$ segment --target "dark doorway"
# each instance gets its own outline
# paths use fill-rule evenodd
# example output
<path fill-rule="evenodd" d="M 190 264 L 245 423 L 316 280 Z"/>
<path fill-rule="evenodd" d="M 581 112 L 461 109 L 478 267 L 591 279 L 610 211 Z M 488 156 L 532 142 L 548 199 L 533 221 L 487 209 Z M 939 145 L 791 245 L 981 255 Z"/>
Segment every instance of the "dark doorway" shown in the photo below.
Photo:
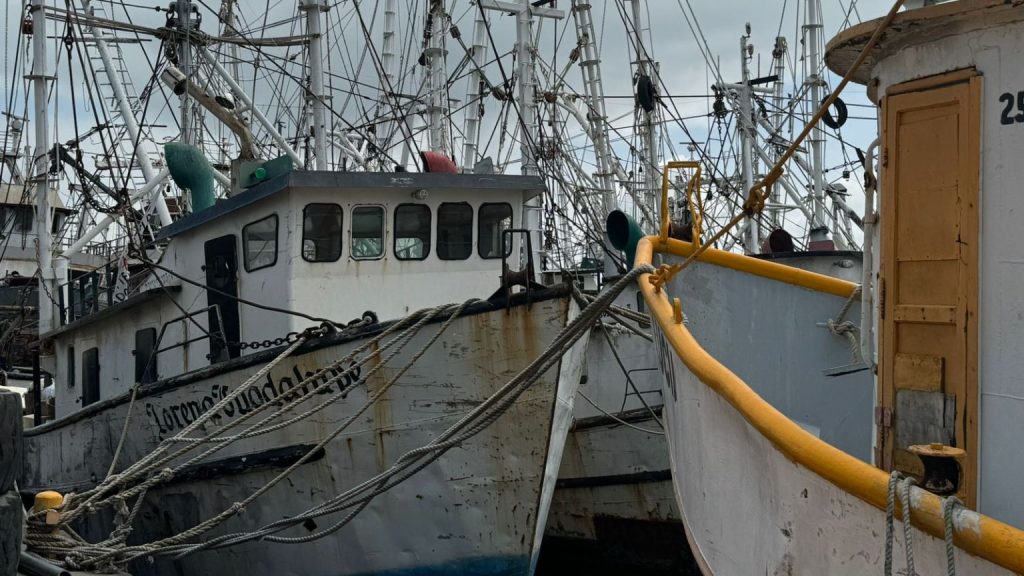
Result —
<path fill-rule="evenodd" d="M 237 298 L 238 293 L 237 254 L 236 239 L 234 235 L 226 235 L 207 241 L 204 246 L 205 256 L 205 268 L 208 304 L 211 308 L 208 313 L 208 324 L 210 331 L 210 353 L 209 357 L 211 364 L 238 357 L 240 353 L 239 343 L 240 333 L 239 312 Z"/>

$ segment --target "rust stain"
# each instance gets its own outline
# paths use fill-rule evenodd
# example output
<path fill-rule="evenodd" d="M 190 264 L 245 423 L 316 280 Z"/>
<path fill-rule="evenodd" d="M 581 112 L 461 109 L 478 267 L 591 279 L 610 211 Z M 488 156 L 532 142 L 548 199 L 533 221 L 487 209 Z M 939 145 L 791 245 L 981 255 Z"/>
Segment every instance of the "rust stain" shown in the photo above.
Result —
<path fill-rule="evenodd" d="M 391 428 L 393 423 L 390 393 L 386 392 L 373 404 L 373 428 L 378 472 L 383 472 L 387 466 L 384 448 L 386 430 Z M 382 368 L 366 381 L 368 395 L 373 395 L 382 390 L 388 379 L 386 368 Z M 381 366 L 382 360 L 378 346 L 375 342 L 371 355 L 370 363 L 373 368 Z"/>

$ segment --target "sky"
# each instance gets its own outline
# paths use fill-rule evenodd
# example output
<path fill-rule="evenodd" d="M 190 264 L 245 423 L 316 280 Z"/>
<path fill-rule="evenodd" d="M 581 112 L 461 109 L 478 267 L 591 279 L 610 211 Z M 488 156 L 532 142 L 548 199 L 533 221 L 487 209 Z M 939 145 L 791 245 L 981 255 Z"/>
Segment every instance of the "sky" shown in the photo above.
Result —
<path fill-rule="evenodd" d="M 790 54 L 785 93 L 794 92 L 793 75 L 803 78 L 800 41 L 807 0 L 650 0 L 644 4 L 650 18 L 650 48 L 666 89 L 661 92 L 668 116 L 684 118 L 688 135 L 676 122 L 665 123 L 664 160 L 690 156 L 687 144 L 694 141 L 710 155 L 720 154 L 714 139 L 729 129 L 710 119 L 710 86 L 715 76 L 701 52 L 709 53 L 725 82 L 740 80 L 740 37 L 749 23 L 753 53 L 750 63 L 754 77 L 770 74 L 771 51 L 777 35 L 786 36 Z M 384 0 L 329 0 L 331 8 L 324 17 L 324 29 L 331 33 L 325 60 L 332 93 L 331 104 L 346 121 L 362 127 L 377 109 Z M 633 139 L 632 48 L 623 19 L 630 3 L 619 0 L 592 0 L 592 13 L 597 31 L 608 117 L 625 137 L 612 142 L 617 154 L 628 160 Z M 298 79 L 304 76 L 302 58 L 292 49 L 265 49 L 262 68 L 253 73 L 250 63 L 262 55 L 241 49 L 240 83 L 248 89 L 259 107 L 290 137 L 298 134 L 295 114 L 300 90 L 295 82 L 278 83 L 281 69 Z M 841 131 L 847 147 L 830 137 L 826 144 L 827 179 L 840 179 L 849 189 L 860 192 L 856 169 L 844 181 L 842 165 L 850 160 L 853 147 L 865 148 L 876 135 L 875 110 L 866 99 L 863 87 L 853 84 L 842 96 L 849 105 L 851 118 Z M 538 57 L 558 73 L 565 72 L 564 92 L 582 91 L 579 67 L 566 64 L 575 40 L 568 0 L 558 0 L 552 4 L 567 13 L 562 21 L 544 19 L 538 28 Z M 398 14 L 399 64 L 396 91 L 412 94 L 418 90 L 416 58 L 421 40 L 423 0 L 394 0 Z M 82 131 L 95 119 L 94 108 L 86 99 L 82 69 L 68 70 L 66 58 L 55 65 L 59 81 L 55 94 L 58 121 L 53 125 L 55 139 L 63 141 L 74 136 L 70 102 L 74 101 Z M 289 36 L 303 31 L 293 2 L 285 0 L 241 0 L 238 4 L 243 27 L 253 36 Z M 825 41 L 852 24 L 882 16 L 889 6 L 888 0 L 820 0 Z M 500 101 L 486 100 L 481 145 L 512 173 L 517 171 L 518 151 L 501 133 Z M 498 83 L 513 70 L 511 51 L 515 41 L 515 19 L 510 15 L 488 12 L 492 31 L 488 43 L 504 54 L 500 65 L 493 62 L 484 68 L 491 83 Z M 127 0 L 123 2 L 94 2 L 102 15 L 153 27 L 163 25 L 164 15 L 153 8 L 167 6 L 167 1 Z M 27 50 L 19 33 L 22 0 L 4 0 L 4 57 L 3 94 L 8 94 L 18 49 Z M 136 93 L 150 80 L 150 63 L 159 53 L 156 41 L 120 44 Z M 462 48 L 448 37 L 449 74 L 459 74 L 449 95 L 452 108 L 459 111 L 450 127 L 455 136 L 454 155 L 460 156 L 461 115 L 465 98 L 465 70 L 452 70 L 462 57 Z M 177 138 L 174 98 L 153 98 L 147 113 L 157 140 Z M 467 44 L 471 43 L 476 7 L 465 0 L 448 0 L 445 8 Z M 196 5 L 203 17 L 202 31 L 216 33 L 218 0 L 197 0 Z M 570 144 L 586 143 L 582 128 L 569 122 L 563 135 Z M 50 55 L 65 48 L 57 41 L 66 26 L 52 23 Z M 24 94 L 19 93 L 12 108 L 21 113 Z M 849 198 L 852 206 L 862 207 L 862 199 L 856 193 Z M 583 152 L 584 169 L 593 169 L 592 160 Z M 827 83 L 833 87 L 839 79 L 829 73 Z M 117 32 L 119 38 L 133 38 L 129 33 Z M 63 7 L 64 0 L 50 3 Z"/>

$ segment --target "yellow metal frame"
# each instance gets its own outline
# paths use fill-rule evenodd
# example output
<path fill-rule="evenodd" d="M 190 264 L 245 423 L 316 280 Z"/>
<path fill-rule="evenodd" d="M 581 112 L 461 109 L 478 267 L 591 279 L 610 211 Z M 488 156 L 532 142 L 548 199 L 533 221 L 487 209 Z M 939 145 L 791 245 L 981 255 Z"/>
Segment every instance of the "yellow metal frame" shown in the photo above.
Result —
<path fill-rule="evenodd" d="M 670 219 L 668 206 L 669 172 L 673 169 L 693 169 L 694 173 L 687 184 L 686 191 L 687 203 L 691 216 L 691 227 L 693 242 L 699 247 L 702 229 L 703 202 L 700 193 L 701 169 L 700 161 L 670 161 L 664 166 L 662 182 L 661 215 L 660 239 L 662 243 L 668 240 Z M 693 201 L 696 194 L 696 203 Z"/>
<path fill-rule="evenodd" d="M 759 396 L 743 381 L 702 348 L 683 323 L 676 321 L 676 309 L 665 290 L 659 290 L 650 280 L 650 274 L 643 274 L 638 282 L 649 311 L 658 323 L 664 337 L 686 367 L 702 382 L 730 403 L 745 420 L 792 460 L 845 491 L 881 510 L 886 510 L 889 477 L 887 473 L 836 448 L 807 432 Z M 977 522 L 967 527 L 954 526 L 954 542 L 961 549 L 1015 572 L 1024 573 L 1024 532 L 987 516 L 977 514 Z M 857 285 L 851 283 L 736 254 L 706 248 L 697 258 L 701 262 L 722 266 L 814 290 L 847 297 Z M 911 518 L 914 525 L 940 539 L 945 535 L 940 497 L 927 493 L 912 504 Z M 693 244 L 648 235 L 637 246 L 636 265 L 652 264 L 654 252 L 686 258 L 697 249 Z"/>

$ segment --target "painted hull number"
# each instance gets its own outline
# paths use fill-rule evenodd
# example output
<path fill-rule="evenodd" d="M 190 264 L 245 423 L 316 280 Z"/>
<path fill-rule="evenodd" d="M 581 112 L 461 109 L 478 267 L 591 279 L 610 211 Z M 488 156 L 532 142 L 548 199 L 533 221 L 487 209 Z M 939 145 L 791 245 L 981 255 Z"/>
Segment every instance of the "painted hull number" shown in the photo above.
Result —
<path fill-rule="evenodd" d="M 999 100 L 1004 106 L 1000 118 L 1001 124 L 1006 125 L 1010 125 L 1016 123 L 1024 123 L 1024 91 L 1020 91 L 1015 94 L 1007 92 L 1000 95 Z M 1017 114 L 1013 114 L 1016 109 Z"/>

